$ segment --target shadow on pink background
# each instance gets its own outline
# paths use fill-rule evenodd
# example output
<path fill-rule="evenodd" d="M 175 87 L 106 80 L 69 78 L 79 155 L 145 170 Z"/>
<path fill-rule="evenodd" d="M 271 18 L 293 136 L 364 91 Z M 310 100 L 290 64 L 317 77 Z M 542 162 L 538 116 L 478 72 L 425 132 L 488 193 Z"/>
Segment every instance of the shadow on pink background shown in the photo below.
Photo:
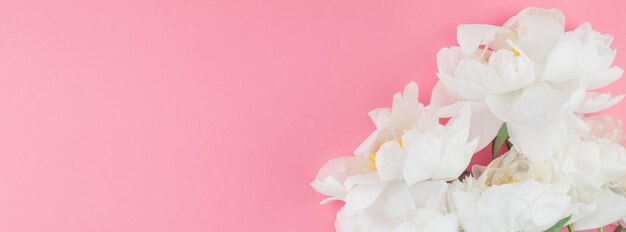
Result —
<path fill-rule="evenodd" d="M 597 30 L 615 35 L 614 48 L 626 52 L 626 33 L 622 1 L 325 1 L 196 1 L 186 0 L 122 1 L 22 1 L 0 1 L 0 231 L 320 231 L 333 231 L 334 214 L 341 204 L 317 205 L 324 198 L 309 187 L 319 168 L 329 159 L 348 155 L 374 129 L 366 114 L 372 108 L 391 106 L 391 96 L 411 80 L 420 84 L 420 98 L 428 103 L 430 91 L 436 80 L 435 54 L 441 47 L 455 45 L 455 27 L 462 23 L 485 23 L 500 24 L 526 6 L 557 7 L 564 11 L 569 29 L 589 20 Z M 625 93 L 626 81 L 620 80 L 611 87 L 614 93 Z M 625 118 L 623 102 L 608 112 Z M 626 67 L 625 55 L 619 53 L 615 64 Z"/>

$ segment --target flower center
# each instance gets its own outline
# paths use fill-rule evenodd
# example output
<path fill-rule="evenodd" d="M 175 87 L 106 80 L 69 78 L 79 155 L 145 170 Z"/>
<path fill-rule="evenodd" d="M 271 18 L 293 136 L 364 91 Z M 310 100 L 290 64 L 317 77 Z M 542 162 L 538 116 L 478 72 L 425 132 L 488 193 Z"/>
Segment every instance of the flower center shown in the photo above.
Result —
<path fill-rule="evenodd" d="M 519 180 L 511 176 L 507 177 L 509 178 L 501 178 L 494 180 L 490 183 L 485 184 L 482 188 L 483 191 L 489 189 L 491 186 L 496 185 L 502 185 L 515 183 L 520 182 Z"/>

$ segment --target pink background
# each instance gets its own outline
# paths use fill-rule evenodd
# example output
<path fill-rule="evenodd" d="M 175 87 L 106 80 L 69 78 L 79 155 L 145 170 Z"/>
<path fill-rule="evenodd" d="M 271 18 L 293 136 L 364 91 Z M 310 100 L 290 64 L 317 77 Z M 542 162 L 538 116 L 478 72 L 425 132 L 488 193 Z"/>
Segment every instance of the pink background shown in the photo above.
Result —
<path fill-rule="evenodd" d="M 412 80 L 420 85 L 420 98 L 427 102 L 436 78 L 435 54 L 441 47 L 455 45 L 455 27 L 462 23 L 485 23 L 500 24 L 526 6 L 559 7 L 565 12 L 569 29 L 587 19 L 596 29 L 615 35 L 614 47 L 626 52 L 626 33 L 622 1 L 378 1 L 202 1 L 182 0 L 126 1 L 5 0 L 0 2 L 0 231 L 333 231 L 334 214 L 341 204 L 317 205 L 324 198 L 309 187 L 319 168 L 329 159 L 348 155 L 374 129 L 366 114 L 372 108 L 391 105 L 391 95 Z M 626 81 L 620 80 L 610 88 L 616 93 L 625 93 Z M 609 112 L 625 118 L 623 102 Z M 615 64 L 626 67 L 626 56 L 619 54 Z"/>

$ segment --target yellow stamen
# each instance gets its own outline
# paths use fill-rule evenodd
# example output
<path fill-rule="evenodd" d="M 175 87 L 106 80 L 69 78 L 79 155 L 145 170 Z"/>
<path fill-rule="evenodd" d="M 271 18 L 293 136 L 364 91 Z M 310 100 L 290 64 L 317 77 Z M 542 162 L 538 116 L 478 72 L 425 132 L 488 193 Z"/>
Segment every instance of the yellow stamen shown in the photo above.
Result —
<path fill-rule="evenodd" d="M 375 171 L 377 170 L 376 163 L 375 164 L 375 159 L 377 154 L 375 153 L 373 153 L 368 155 L 369 159 L 369 162 L 368 169 Z"/>
<path fill-rule="evenodd" d="M 517 50 L 513 48 L 512 50 L 514 57 L 519 57 L 521 55 Z"/>
<path fill-rule="evenodd" d="M 519 180 L 511 177 L 512 178 L 507 179 L 503 181 L 496 181 L 495 184 L 498 185 L 510 184 L 520 182 Z M 483 192 L 484 191 L 488 189 L 492 186 L 489 182 L 482 187 Z"/>

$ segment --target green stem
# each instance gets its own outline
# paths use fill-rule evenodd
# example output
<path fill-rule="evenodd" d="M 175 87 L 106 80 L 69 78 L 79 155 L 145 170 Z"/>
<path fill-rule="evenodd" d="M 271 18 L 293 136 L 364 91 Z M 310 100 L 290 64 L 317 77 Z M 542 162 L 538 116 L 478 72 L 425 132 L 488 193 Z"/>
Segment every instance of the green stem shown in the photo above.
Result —
<path fill-rule="evenodd" d="M 575 230 L 573 226 L 573 224 L 571 224 L 567 226 L 569 232 L 575 232 Z"/>
<path fill-rule="evenodd" d="M 598 228 L 598 232 L 603 232 L 604 231 L 603 227 L 599 227 L 601 228 Z"/>
<path fill-rule="evenodd" d="M 509 137 L 507 128 L 506 123 L 503 123 L 497 135 L 492 142 L 492 160 L 496 159 L 503 144 L 505 144 Z"/>

